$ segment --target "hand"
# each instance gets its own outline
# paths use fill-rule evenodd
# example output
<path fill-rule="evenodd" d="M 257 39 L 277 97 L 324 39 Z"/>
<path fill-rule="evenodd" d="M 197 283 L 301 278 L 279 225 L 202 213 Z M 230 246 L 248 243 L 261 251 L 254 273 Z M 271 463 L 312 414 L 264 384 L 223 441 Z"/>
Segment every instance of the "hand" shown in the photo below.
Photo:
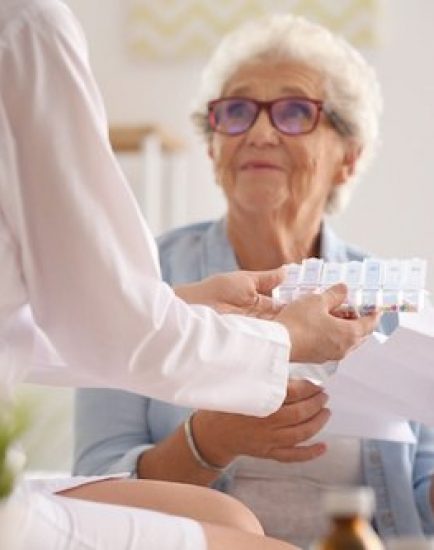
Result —
<path fill-rule="evenodd" d="M 259 272 L 239 271 L 211 276 L 200 282 L 181 286 L 174 288 L 176 295 L 189 303 L 208 305 L 220 313 L 234 313 L 268 319 L 273 319 L 281 308 L 280 306 L 276 307 L 271 298 L 266 294 L 271 294 L 271 290 L 284 281 L 285 273 L 283 267 L 274 270 Z"/>
<path fill-rule="evenodd" d="M 323 443 L 301 446 L 296 446 L 314 435 L 326 424 L 331 412 L 324 407 L 328 398 L 322 388 L 304 380 L 289 381 L 286 399 L 279 410 L 267 417 L 260 418 L 234 414 L 205 411 L 196 412 L 192 420 L 192 429 L 195 442 L 201 455 L 209 462 L 216 465 L 225 466 L 239 455 L 245 455 L 273 459 L 284 462 L 299 462 L 316 458 L 325 452 L 326 448 Z"/>
<path fill-rule="evenodd" d="M 307 295 L 293 302 L 284 308 L 276 315 L 275 320 L 283 324 L 289 332 L 291 340 L 291 361 L 298 362 L 305 362 L 322 363 L 328 360 L 340 360 L 350 351 L 361 344 L 374 329 L 378 322 L 380 314 L 374 314 L 353 319 L 342 319 L 332 313 L 345 301 L 347 291 L 346 286 L 338 283 L 321 294 Z"/>

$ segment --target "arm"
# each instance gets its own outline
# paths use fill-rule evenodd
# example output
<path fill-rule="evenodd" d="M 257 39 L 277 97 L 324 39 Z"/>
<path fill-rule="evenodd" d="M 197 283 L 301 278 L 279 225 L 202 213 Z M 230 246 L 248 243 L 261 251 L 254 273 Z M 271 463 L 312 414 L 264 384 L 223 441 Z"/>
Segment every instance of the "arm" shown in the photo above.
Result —
<path fill-rule="evenodd" d="M 275 410 L 284 399 L 289 349 L 288 332 L 277 324 L 234 316 L 220 316 L 209 308 L 186 306 L 160 278 L 155 247 L 113 155 L 107 136 L 106 120 L 100 97 L 88 65 L 82 36 L 67 8 L 62 4 L 43 4 L 31 10 L 32 24 L 11 25 L 8 42 L 0 51 L 0 72 L 9 76 L 2 84 L 0 102 L 3 148 L 2 160 L 7 176 L 0 184 L 1 204 L 12 241 L 17 243 L 17 271 L 24 284 L 22 302 L 30 302 L 35 321 L 52 343 L 68 368 L 54 369 L 64 381 L 67 369 L 74 369 L 77 382 L 116 386 L 180 403 L 263 415 Z M 255 402 L 244 395 L 223 391 L 229 380 L 259 397 Z"/>
<path fill-rule="evenodd" d="M 8 177 L 0 187 L 2 206 L 13 241 L 17 243 L 20 279 L 24 282 L 22 301 L 30 303 L 35 321 L 47 336 L 69 368 L 86 384 L 115 386 L 182 404 L 262 416 L 276 410 L 284 399 L 290 348 L 288 330 L 293 331 L 297 352 L 292 354 L 292 360 L 323 361 L 341 356 L 361 340 L 369 328 L 363 320 L 348 322 L 334 320 L 327 309 L 327 300 L 311 297 L 309 315 L 299 306 L 287 306 L 275 323 L 233 315 L 219 315 L 204 306 L 189 307 L 161 282 L 154 245 L 115 160 L 108 141 L 105 115 L 98 92 L 87 62 L 83 38 L 65 5 L 40 5 L 31 25 L 14 25 L 7 44 L 0 52 L 0 73 L 9 75 L 2 87 L 0 111 L 4 117 L 4 163 Z M 244 391 L 226 391 L 229 385 Z M 321 336 L 322 348 L 317 347 L 317 336 Z"/>
<path fill-rule="evenodd" d="M 75 421 L 76 435 L 74 473 L 82 475 L 109 474 L 128 471 L 140 478 L 156 479 L 203 485 L 210 485 L 220 474 L 201 467 L 193 456 L 185 438 L 183 422 L 190 412 L 186 409 L 151 400 L 125 392 L 95 389 L 77 391 Z M 326 448 L 321 444 L 297 446 L 320 430 L 329 417 L 329 412 L 324 407 L 327 397 L 319 388 L 305 381 L 294 381 L 289 384 L 287 397 L 283 406 L 278 412 L 264 419 L 239 415 L 199 411 L 194 414 L 192 425 L 193 436 L 197 447 L 206 460 L 217 465 L 226 466 L 239 454 L 278 459 L 287 462 L 309 460 L 323 453 Z"/>
<path fill-rule="evenodd" d="M 149 425 L 149 407 L 152 400 L 142 396 L 118 390 L 99 389 L 81 389 L 76 392 L 74 412 L 74 460 L 73 469 L 74 475 L 102 475 L 114 473 L 129 472 L 135 474 L 137 460 L 140 454 L 154 445 L 154 440 Z M 185 410 L 160 403 L 163 410 Z"/>
<path fill-rule="evenodd" d="M 245 455 L 278 460 L 284 462 L 300 462 L 320 456 L 325 450 L 325 446 L 321 443 L 299 446 L 297 445 L 316 434 L 324 425 L 329 417 L 329 412 L 324 406 L 328 398 L 319 388 L 305 381 L 292 381 L 288 387 L 288 394 L 282 407 L 275 413 L 266 418 L 258 418 L 241 415 L 204 411 L 199 411 L 193 416 L 192 427 L 193 437 L 200 455 L 209 463 L 221 467 L 227 467 L 238 455 Z M 205 485 L 209 485 L 219 476 L 218 472 L 202 467 L 196 460 L 187 443 L 182 424 L 167 437 L 140 455 L 137 465 L 137 477 Z"/>

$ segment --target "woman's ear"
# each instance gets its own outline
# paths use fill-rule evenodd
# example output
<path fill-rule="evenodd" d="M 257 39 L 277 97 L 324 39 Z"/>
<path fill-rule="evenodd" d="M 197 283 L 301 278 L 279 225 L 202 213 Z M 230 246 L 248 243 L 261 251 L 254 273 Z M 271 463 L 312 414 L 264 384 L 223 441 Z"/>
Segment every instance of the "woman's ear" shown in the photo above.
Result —
<path fill-rule="evenodd" d="M 348 179 L 355 173 L 355 167 L 360 156 L 362 151 L 362 146 L 356 142 L 348 143 L 344 152 L 342 162 L 338 168 L 335 175 L 334 182 L 335 185 L 340 185 L 345 184 Z"/>

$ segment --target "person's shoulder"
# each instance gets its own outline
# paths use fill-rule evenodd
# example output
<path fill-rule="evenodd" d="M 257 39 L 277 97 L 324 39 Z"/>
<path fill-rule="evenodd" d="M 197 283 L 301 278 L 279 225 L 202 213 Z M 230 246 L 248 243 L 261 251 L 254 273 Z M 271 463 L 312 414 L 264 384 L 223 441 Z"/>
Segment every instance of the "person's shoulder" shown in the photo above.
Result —
<path fill-rule="evenodd" d="M 206 221 L 187 225 L 173 229 L 163 234 L 157 238 L 157 242 L 158 246 L 163 279 L 171 283 L 187 282 L 188 279 L 194 280 L 198 276 L 192 271 L 196 271 L 201 263 L 201 259 L 203 251 L 203 244 L 208 231 L 215 222 L 210 221 Z"/>
<path fill-rule="evenodd" d="M 75 19 L 69 7 L 65 3 L 58 0 L 2 0 L 0 8 L 0 21 L 3 23 L 8 23 L 12 26 L 17 24 L 20 20 L 24 22 L 31 23 L 38 21 L 48 21 L 52 22 L 59 21 L 65 24 L 65 18 L 71 21 Z"/>
<path fill-rule="evenodd" d="M 54 44 L 58 47 L 59 38 L 86 51 L 86 43 L 80 25 L 68 5 L 59 0 L 2 0 L 0 7 L 0 46 L 7 48 L 16 46 L 18 37 L 25 36 L 29 34 L 39 39 L 38 44 L 49 47 Z M 33 44 L 34 49 L 37 44 Z"/>
<path fill-rule="evenodd" d="M 178 246 L 190 246 L 198 243 L 201 241 L 213 222 L 209 221 L 200 222 L 183 226 L 167 231 L 157 238 L 157 242 L 160 253 L 168 253 L 180 247 Z"/>
<path fill-rule="evenodd" d="M 329 224 L 324 223 L 322 229 L 322 241 L 323 253 L 329 261 L 338 261 L 342 262 L 353 261 L 362 261 L 366 258 L 372 256 L 370 254 L 359 247 L 343 239 L 331 228 Z"/>

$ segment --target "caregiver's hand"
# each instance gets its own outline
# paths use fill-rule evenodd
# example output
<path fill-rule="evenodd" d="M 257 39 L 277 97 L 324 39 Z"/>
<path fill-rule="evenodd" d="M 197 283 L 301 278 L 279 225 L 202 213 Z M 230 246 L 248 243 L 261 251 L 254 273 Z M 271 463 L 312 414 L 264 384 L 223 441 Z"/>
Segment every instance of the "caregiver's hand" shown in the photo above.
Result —
<path fill-rule="evenodd" d="M 285 307 L 276 315 L 275 320 L 283 324 L 287 329 L 290 335 L 292 345 L 290 359 L 295 362 L 305 362 L 322 363 L 328 360 L 340 360 L 349 352 L 361 344 L 374 329 L 379 320 L 380 313 L 352 319 L 342 319 L 332 313 L 345 301 L 347 290 L 345 284 L 337 284 L 320 294 L 312 294 L 304 296 Z"/>

